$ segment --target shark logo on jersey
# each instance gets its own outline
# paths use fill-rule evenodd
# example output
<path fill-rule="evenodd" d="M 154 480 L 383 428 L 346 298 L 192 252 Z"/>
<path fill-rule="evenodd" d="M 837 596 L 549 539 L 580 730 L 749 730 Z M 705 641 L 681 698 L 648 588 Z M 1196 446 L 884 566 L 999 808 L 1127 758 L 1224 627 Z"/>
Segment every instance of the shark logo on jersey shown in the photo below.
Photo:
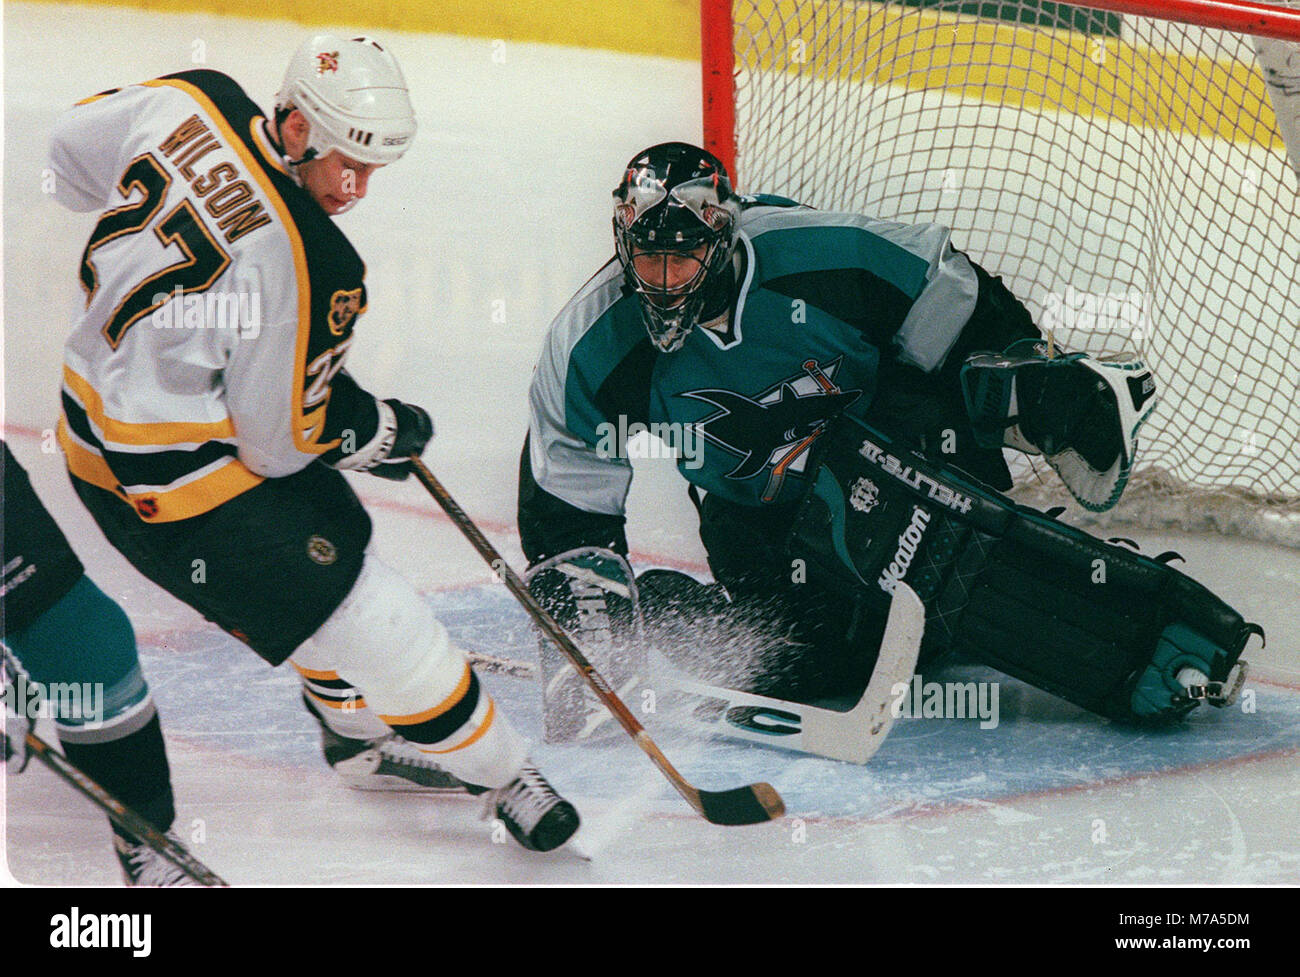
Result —
<path fill-rule="evenodd" d="M 809 450 L 830 421 L 861 397 L 862 390 L 841 390 L 834 381 L 844 358 L 839 357 L 824 366 L 811 357 L 803 363 L 803 371 L 785 379 L 753 398 L 729 390 L 707 389 L 684 392 L 679 395 L 712 404 L 718 410 L 694 425 L 703 438 L 742 459 L 726 477 L 739 480 L 769 471 L 769 481 L 762 498 L 765 503 L 775 500 L 787 473 L 804 471 Z"/>

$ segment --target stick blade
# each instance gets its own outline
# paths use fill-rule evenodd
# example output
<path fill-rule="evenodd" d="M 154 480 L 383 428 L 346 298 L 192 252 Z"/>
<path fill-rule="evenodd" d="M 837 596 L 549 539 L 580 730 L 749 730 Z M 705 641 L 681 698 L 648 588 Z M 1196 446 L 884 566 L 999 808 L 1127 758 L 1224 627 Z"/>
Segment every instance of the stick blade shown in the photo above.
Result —
<path fill-rule="evenodd" d="M 734 826 L 765 823 L 780 817 L 785 814 L 785 805 L 779 794 L 769 783 L 758 783 L 725 791 L 699 791 L 699 811 L 709 822 L 717 825 Z"/>

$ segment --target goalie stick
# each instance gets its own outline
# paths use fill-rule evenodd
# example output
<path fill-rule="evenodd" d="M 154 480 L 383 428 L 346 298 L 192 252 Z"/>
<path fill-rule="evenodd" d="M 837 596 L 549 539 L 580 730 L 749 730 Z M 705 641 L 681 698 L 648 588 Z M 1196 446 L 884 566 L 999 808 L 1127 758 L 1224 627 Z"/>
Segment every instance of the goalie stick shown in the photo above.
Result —
<path fill-rule="evenodd" d="M 901 581 L 895 587 L 876 664 L 859 701 L 845 712 L 713 686 L 678 672 L 660 656 L 656 668 L 666 668 L 674 688 L 704 700 L 690 714 L 693 721 L 721 734 L 863 765 L 877 752 L 894 724 L 899 685 L 906 687 L 914 675 L 925 624 L 925 608 L 917 594 Z"/>
<path fill-rule="evenodd" d="M 411 459 L 414 472 L 420 482 L 523 606 L 548 638 L 569 658 L 578 672 L 637 744 L 694 810 L 711 823 L 721 825 L 739 825 L 763 823 L 782 816 L 785 811 L 784 802 L 772 785 L 761 782 L 723 791 L 704 791 L 693 786 L 677 771 L 626 706 L 554 619 L 535 599 L 524 583 L 418 457 L 413 455 Z"/>
<path fill-rule="evenodd" d="M 840 711 L 710 685 L 689 676 L 670 665 L 660 653 L 653 665 L 678 690 L 703 700 L 691 713 L 692 721 L 715 733 L 863 765 L 877 752 L 894 725 L 893 705 L 898 698 L 897 687 L 909 685 L 914 673 L 924 630 L 925 613 L 923 604 L 911 588 L 901 582 L 896 586 L 875 669 L 859 701 L 850 710 Z M 469 661 L 488 672 L 529 679 L 537 678 L 538 668 L 533 663 L 470 652 Z"/>

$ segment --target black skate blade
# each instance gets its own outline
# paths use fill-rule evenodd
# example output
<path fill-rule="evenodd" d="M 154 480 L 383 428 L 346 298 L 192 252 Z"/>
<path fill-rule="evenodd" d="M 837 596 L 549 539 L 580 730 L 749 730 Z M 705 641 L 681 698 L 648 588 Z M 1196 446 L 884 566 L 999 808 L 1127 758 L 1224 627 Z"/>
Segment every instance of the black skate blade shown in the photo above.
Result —
<path fill-rule="evenodd" d="M 724 791 L 698 791 L 699 811 L 710 823 L 726 826 L 736 826 L 765 823 L 780 817 L 786 812 L 784 802 L 775 789 L 766 782 Z"/>

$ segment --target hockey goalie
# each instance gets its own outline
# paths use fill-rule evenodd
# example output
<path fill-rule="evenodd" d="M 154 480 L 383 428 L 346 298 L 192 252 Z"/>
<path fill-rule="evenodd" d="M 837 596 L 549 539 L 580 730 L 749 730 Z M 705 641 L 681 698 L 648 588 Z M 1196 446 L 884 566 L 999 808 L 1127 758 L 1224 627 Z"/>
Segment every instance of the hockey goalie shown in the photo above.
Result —
<path fill-rule="evenodd" d="M 952 245 L 947 229 L 813 210 L 781 197 L 736 195 L 721 162 L 696 146 L 668 142 L 632 158 L 613 196 L 616 254 L 560 312 L 548 332 L 531 387 L 529 431 L 521 457 L 518 520 L 534 590 L 610 671 L 613 685 L 633 683 L 646 666 L 636 649 L 652 644 L 697 677 L 729 656 L 750 664 L 728 680 L 750 703 L 852 704 L 877 677 L 895 593 L 919 596 L 924 620 L 911 639 L 927 671 L 950 659 L 985 664 L 1115 721 L 1159 724 L 1176 720 L 1204 701 L 1223 705 L 1241 684 L 1243 647 L 1259 628 L 1169 562 L 1092 536 L 1001 495 L 1012 486 L 1003 447 L 1043 456 L 1081 505 L 1100 512 L 1118 502 L 1133 463 L 1139 429 L 1157 402 L 1156 380 L 1138 357 L 1095 358 L 1049 345 L 1025 308 L 1001 282 Z M 659 569 L 635 578 L 626 560 L 625 503 L 632 473 L 625 446 L 608 437 L 637 423 L 692 433 L 703 451 L 679 470 L 690 484 L 714 583 Z M 586 736 L 599 721 L 544 650 L 547 730 L 551 739 Z M 745 646 L 758 634 L 767 645 L 758 668 Z"/>

